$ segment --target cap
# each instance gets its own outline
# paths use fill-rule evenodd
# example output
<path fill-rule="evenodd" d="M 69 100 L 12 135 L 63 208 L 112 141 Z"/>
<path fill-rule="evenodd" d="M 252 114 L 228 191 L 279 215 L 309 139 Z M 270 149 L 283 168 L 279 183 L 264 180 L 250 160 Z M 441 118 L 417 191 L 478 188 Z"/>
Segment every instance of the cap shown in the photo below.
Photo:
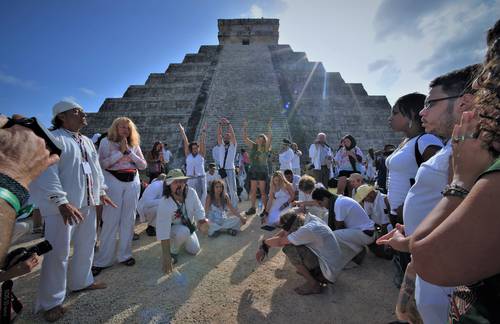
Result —
<path fill-rule="evenodd" d="M 369 193 L 375 190 L 375 188 L 374 187 L 370 185 L 364 184 L 357 188 L 354 198 L 358 203 L 360 203 L 367 197 Z"/>

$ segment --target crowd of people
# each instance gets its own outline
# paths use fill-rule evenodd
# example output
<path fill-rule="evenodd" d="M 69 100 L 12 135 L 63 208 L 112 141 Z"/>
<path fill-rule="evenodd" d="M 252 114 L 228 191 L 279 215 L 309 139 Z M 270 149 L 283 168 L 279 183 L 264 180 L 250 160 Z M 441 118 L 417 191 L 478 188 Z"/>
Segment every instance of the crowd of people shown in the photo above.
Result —
<path fill-rule="evenodd" d="M 46 140 L 24 126 L 8 124 L 22 117 L 0 118 L 0 222 L 0 280 L 5 281 L 28 272 L 38 265 L 39 257 L 35 255 L 16 263 L 6 256 L 10 245 L 24 227 L 13 226 L 29 196 L 44 220 L 44 236 L 52 248 L 43 258 L 35 310 L 42 312 L 45 320 L 53 322 L 64 316 L 66 291 L 105 289 L 106 283 L 94 279 L 103 271 L 119 263 L 129 267 L 137 264 L 131 252 L 137 215 L 147 226 L 146 233 L 160 241 L 163 273 L 170 274 L 183 251 L 194 256 L 201 251 L 199 233 L 214 238 L 225 232 L 235 237 L 250 217 L 258 214 L 262 230 L 274 232 L 260 242 L 255 259 L 263 263 L 271 248 L 280 248 L 305 282 L 294 290 L 300 295 L 321 294 L 325 285 L 333 285 L 344 268 L 361 264 L 368 249 L 396 264 L 394 283 L 401 288 L 395 311 L 399 320 L 414 323 L 500 323 L 500 285 L 500 225 L 498 193 L 500 189 L 500 20 L 488 32 L 485 62 L 457 69 L 430 81 L 428 94 L 412 93 L 401 96 L 391 108 L 389 119 L 392 129 L 405 135 L 398 147 L 388 144 L 378 152 L 371 148 L 365 156 L 352 135 L 343 135 L 338 146 L 329 146 L 326 133 L 318 133 L 306 156 L 290 139 L 283 139 L 277 154 L 279 165 L 269 167 L 272 148 L 272 120 L 268 124 L 268 133 L 249 139 L 246 120 L 242 130 L 244 149 L 240 148 L 231 121 L 224 117 L 219 120 L 211 159 L 207 154 L 207 125 L 202 125 L 199 139 L 190 141 L 182 125 L 178 124 L 185 158 L 184 170 L 171 167 L 173 156 L 164 143 L 156 142 L 144 157 L 141 150 L 140 133 L 131 119 L 123 116 L 115 119 L 106 134 L 95 136 L 94 142 L 80 132 L 87 124 L 83 108 L 76 102 L 62 101 L 54 105 L 51 134 L 61 153 L 47 151 Z M 238 202 L 248 197 L 250 205 L 248 210 L 240 212 Z M 141 191 L 141 175 L 148 178 L 149 185 Z M 74 251 L 70 259 L 70 243 Z"/>

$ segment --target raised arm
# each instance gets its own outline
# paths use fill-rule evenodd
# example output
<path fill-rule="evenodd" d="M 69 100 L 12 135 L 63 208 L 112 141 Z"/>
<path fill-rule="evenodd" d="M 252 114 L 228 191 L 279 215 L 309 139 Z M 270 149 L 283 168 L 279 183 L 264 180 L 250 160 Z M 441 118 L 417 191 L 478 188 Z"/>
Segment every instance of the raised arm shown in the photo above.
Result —
<path fill-rule="evenodd" d="M 243 139 L 246 145 L 250 148 L 256 143 L 252 141 L 248 138 L 247 128 L 248 126 L 248 123 L 246 119 L 245 119 L 243 123 Z"/>
<path fill-rule="evenodd" d="M 180 132 L 181 137 L 183 141 L 184 152 L 186 157 L 188 156 L 190 152 L 189 151 L 189 142 L 186 135 L 184 128 L 180 122 L 178 125 Z"/>
<path fill-rule="evenodd" d="M 236 145 L 237 143 L 236 136 L 233 128 L 232 125 L 229 121 L 227 121 L 228 129 L 230 137 L 230 143 Z"/>
<path fill-rule="evenodd" d="M 199 154 L 204 157 L 206 156 L 206 137 L 207 123 L 205 123 L 202 128 L 199 140 Z"/>
<path fill-rule="evenodd" d="M 222 132 L 222 124 L 221 120 L 218 124 L 217 133 L 217 144 L 220 145 L 223 143 Z"/>
<path fill-rule="evenodd" d="M 268 134 L 267 132 L 268 142 L 265 144 L 267 144 L 266 151 L 270 151 L 272 146 L 272 119 L 270 119 L 267 126 L 268 126 Z"/>

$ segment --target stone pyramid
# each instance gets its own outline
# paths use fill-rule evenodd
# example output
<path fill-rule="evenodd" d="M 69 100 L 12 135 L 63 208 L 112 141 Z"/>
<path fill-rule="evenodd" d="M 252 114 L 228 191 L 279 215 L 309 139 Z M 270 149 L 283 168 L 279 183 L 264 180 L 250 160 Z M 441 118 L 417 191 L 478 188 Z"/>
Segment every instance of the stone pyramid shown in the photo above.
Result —
<path fill-rule="evenodd" d="M 222 117 L 228 118 L 234 126 L 240 147 L 244 147 L 242 136 L 242 125 L 245 118 L 249 120 L 249 134 L 252 139 L 266 130 L 267 121 L 272 118 L 274 152 L 278 151 L 283 137 L 296 142 L 305 154 L 318 132 L 326 132 L 331 147 L 336 147 L 344 134 L 351 134 L 358 140 L 358 145 L 365 151 L 369 148 L 381 149 L 386 143 L 397 144 L 401 138 L 390 129 L 387 122 L 390 106 L 385 96 L 369 96 L 360 83 L 346 83 L 338 72 L 326 72 L 321 62 L 309 62 L 304 52 L 294 52 L 289 45 L 279 45 L 279 19 L 219 19 L 218 23 L 219 31 L 219 45 L 201 46 L 198 53 L 186 55 L 182 63 L 170 64 L 165 73 L 151 73 L 144 85 L 131 85 L 121 98 L 107 98 L 97 113 L 88 114 L 89 125 L 84 130 L 85 134 L 103 133 L 116 117 L 127 116 L 135 122 L 141 134 L 141 147 L 144 152 L 149 151 L 155 141 L 160 140 L 167 143 L 174 154 L 178 166 L 184 161 L 177 124 L 182 122 L 190 140 L 197 138 L 203 124 L 208 123 L 207 142 L 207 161 L 212 159 L 211 149 L 216 143 L 217 120 Z"/>

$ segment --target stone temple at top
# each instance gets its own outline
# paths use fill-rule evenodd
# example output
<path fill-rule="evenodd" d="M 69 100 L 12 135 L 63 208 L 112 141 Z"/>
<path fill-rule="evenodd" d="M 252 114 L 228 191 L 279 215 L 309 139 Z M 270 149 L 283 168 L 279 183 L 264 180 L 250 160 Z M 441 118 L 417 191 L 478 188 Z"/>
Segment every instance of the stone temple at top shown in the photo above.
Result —
<path fill-rule="evenodd" d="M 135 122 L 141 134 L 141 144 L 143 151 L 149 151 L 156 140 L 168 143 L 174 154 L 181 154 L 181 141 L 177 125 L 182 123 L 190 140 L 196 138 L 205 122 L 209 125 L 207 135 L 207 153 L 216 143 L 217 120 L 223 117 L 228 118 L 234 126 L 240 147 L 244 145 L 242 138 L 242 124 L 246 118 L 249 122 L 249 136 L 253 139 L 260 133 L 265 132 L 268 120 L 272 117 L 273 139 L 273 148 L 278 150 L 281 141 L 285 138 L 297 143 L 302 151 L 306 151 L 318 132 L 325 132 L 330 145 L 336 148 L 342 135 L 351 134 L 356 138 L 359 147 L 365 150 L 371 147 L 379 149 L 388 143 L 394 144 L 399 142 L 399 136 L 391 130 L 387 122 L 390 106 L 385 96 L 369 96 L 361 83 L 346 83 L 339 72 L 326 72 L 321 62 L 310 62 L 304 52 L 296 52 L 288 45 L 279 44 L 279 19 L 218 19 L 218 45 L 202 45 L 197 54 L 187 54 L 182 63 L 171 63 L 164 73 L 151 73 L 143 85 L 130 85 L 121 98 L 107 98 L 97 113 L 88 114 L 88 126 L 83 131 L 87 134 L 106 132 L 115 117 L 127 116 Z M 207 159 L 211 160 L 211 154 L 207 154 Z M 351 62 L 358 65 L 363 62 Z"/>

